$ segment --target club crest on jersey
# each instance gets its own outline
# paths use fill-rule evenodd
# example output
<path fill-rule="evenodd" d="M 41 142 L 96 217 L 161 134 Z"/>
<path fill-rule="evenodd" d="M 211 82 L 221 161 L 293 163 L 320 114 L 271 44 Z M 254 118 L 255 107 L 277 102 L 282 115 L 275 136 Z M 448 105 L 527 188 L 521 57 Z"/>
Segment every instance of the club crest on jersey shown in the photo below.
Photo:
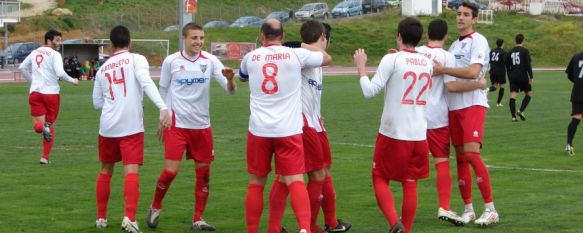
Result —
<path fill-rule="evenodd" d="M 203 72 L 201 73 L 205 73 L 207 69 L 207 64 L 206 63 L 204 64 L 199 64 L 200 70 Z"/>
<path fill-rule="evenodd" d="M 467 43 L 462 43 L 462 49 L 464 49 Z"/>
<path fill-rule="evenodd" d="M 180 65 L 179 69 L 181 70 L 179 71 L 184 71 L 185 70 L 185 66 L 184 65 Z"/>

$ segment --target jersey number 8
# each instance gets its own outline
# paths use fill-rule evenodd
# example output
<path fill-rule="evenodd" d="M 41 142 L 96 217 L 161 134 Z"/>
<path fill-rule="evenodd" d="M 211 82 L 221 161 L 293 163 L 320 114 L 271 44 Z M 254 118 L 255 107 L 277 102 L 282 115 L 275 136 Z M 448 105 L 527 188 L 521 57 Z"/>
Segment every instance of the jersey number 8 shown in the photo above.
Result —
<path fill-rule="evenodd" d="M 262 67 L 262 71 L 264 78 L 264 79 L 261 86 L 262 91 L 266 94 L 276 94 L 278 90 L 278 84 L 276 78 L 278 74 L 278 67 L 276 64 L 272 63 L 267 63 Z M 271 84 L 268 88 L 268 83 L 272 83 Z"/>

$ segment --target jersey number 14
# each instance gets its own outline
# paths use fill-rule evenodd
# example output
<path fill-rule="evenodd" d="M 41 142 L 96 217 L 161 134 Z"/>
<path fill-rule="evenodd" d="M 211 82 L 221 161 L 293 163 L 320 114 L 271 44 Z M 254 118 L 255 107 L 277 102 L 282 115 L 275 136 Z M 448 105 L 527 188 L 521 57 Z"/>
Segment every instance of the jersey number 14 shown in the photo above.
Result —
<path fill-rule="evenodd" d="M 123 84 L 124 96 L 126 96 L 126 88 L 124 71 L 123 67 L 120 68 L 121 78 L 118 78 L 116 74 L 117 74 L 116 70 L 113 70 L 110 72 L 105 73 L 105 75 L 109 82 L 109 88 L 110 96 L 112 100 L 115 100 L 115 97 L 113 91 L 113 85 L 116 84 Z"/>

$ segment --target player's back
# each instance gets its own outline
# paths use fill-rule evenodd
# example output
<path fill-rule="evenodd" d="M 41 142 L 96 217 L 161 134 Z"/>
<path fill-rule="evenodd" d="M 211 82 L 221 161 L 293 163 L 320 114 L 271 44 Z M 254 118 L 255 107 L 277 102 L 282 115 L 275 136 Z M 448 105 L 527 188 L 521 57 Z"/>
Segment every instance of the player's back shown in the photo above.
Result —
<path fill-rule="evenodd" d="M 62 67 L 62 58 L 60 53 L 56 51 L 49 47 L 44 46 L 33 50 L 27 58 L 29 61 L 24 60 L 26 64 L 30 63 L 32 80 L 31 85 L 30 92 L 36 91 L 45 94 L 55 94 L 59 93 L 60 89 L 58 82 L 59 78 L 57 75 L 55 68 L 55 65 L 61 64 Z M 55 61 L 61 61 L 56 64 Z"/>
<path fill-rule="evenodd" d="M 432 76 L 432 82 L 427 103 L 427 125 L 428 129 L 434 129 L 444 127 L 448 125 L 448 108 L 446 98 L 447 91 L 444 82 L 445 74 L 437 76 Z M 452 54 L 439 47 L 435 47 L 424 45 L 416 48 L 417 51 L 431 60 L 436 61 L 445 66 L 450 67 L 455 65 L 455 59 Z"/>
<path fill-rule="evenodd" d="M 301 65 L 297 55 L 293 49 L 277 45 L 272 45 L 259 48 L 247 54 L 241 66 L 249 76 L 250 100 L 250 108 L 251 112 L 250 121 L 250 131 L 258 136 L 271 137 L 281 137 L 301 133 Z"/>
<path fill-rule="evenodd" d="M 523 78 L 527 78 L 526 75 L 531 65 L 530 62 L 530 57 L 528 49 L 521 46 L 516 46 L 508 52 L 507 57 L 507 67 L 509 67 L 510 72 L 510 76 L 515 77 Z"/>
<path fill-rule="evenodd" d="M 119 137 L 133 134 L 143 132 L 143 90 L 138 78 L 139 75 L 145 76 L 140 72 L 148 72 L 149 66 L 147 60 L 142 55 L 134 54 L 124 50 L 113 54 L 100 68 L 96 73 L 95 83 L 100 93 L 93 93 L 95 99 L 97 94 L 105 100 L 102 107 L 102 112 L 100 120 L 100 135 L 108 137 Z M 146 73 L 147 78 L 150 78 Z"/>
<path fill-rule="evenodd" d="M 506 51 L 501 48 L 496 48 L 490 52 L 490 63 L 489 61 L 490 67 L 490 74 L 493 75 L 505 75 L 505 64 L 504 62 L 506 54 Z"/>
<path fill-rule="evenodd" d="M 323 79 L 322 70 L 321 66 L 316 68 L 306 68 L 302 69 L 302 85 L 301 89 L 302 111 L 307 121 L 309 127 L 314 127 L 318 133 L 324 130 L 322 125 L 320 124 L 321 110 L 321 99 L 323 84 Z"/>
<path fill-rule="evenodd" d="M 573 102 L 583 102 L 583 51 L 573 56 L 566 70 L 568 77 L 574 84 L 572 89 L 571 100 Z"/>
<path fill-rule="evenodd" d="M 386 84 L 384 88 L 385 94 L 383 114 L 381 121 L 380 132 L 384 135 L 400 140 L 415 141 L 425 140 L 426 136 L 427 123 L 425 113 L 430 89 L 432 85 L 431 75 L 433 70 L 433 64 L 431 60 L 415 51 L 404 50 L 397 53 L 385 55 L 381 61 L 378 71 L 373 80 L 379 75 L 382 76 L 388 75 Z"/>

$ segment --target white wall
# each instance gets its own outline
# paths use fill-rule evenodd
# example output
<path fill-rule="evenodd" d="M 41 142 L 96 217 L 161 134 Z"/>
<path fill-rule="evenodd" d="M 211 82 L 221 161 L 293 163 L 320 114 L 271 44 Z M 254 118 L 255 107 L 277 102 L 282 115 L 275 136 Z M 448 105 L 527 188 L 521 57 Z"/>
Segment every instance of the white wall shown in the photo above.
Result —
<path fill-rule="evenodd" d="M 430 15 L 439 15 L 442 11 L 442 0 L 402 0 L 402 15 L 405 16 Z"/>

